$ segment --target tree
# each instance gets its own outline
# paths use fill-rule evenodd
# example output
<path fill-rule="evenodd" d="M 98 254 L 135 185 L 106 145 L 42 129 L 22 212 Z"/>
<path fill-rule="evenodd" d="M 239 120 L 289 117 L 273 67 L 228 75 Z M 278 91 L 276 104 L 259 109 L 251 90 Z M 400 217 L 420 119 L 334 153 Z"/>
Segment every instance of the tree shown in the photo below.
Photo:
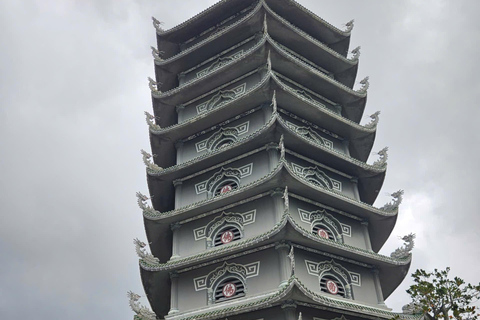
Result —
<path fill-rule="evenodd" d="M 414 282 L 406 292 L 410 295 L 413 302 L 403 308 L 412 313 L 423 313 L 428 319 L 441 319 L 474 320 L 478 318 L 475 306 L 471 305 L 480 299 L 480 284 L 475 286 L 465 282 L 464 280 L 458 277 L 451 279 L 447 276 L 450 270 L 447 266 L 446 270 L 439 270 L 435 269 L 434 272 L 426 272 L 425 270 L 419 269 L 412 274 Z"/>

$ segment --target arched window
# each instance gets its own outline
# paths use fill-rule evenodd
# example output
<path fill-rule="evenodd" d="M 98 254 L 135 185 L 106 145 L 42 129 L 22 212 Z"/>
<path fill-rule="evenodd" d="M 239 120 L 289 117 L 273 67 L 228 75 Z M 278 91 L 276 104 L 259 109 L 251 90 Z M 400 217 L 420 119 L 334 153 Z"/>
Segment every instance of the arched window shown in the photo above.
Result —
<path fill-rule="evenodd" d="M 227 226 L 226 226 L 217 232 L 213 238 L 213 246 L 215 247 L 230 243 L 230 242 L 238 240 L 242 238 L 242 234 L 240 230 L 236 227 L 231 225 Z"/>
<path fill-rule="evenodd" d="M 329 239 L 337 242 L 344 243 L 341 224 L 338 220 L 324 210 L 318 210 L 310 213 L 311 229 L 312 234 L 316 234 L 315 235 L 325 239 Z"/>
<path fill-rule="evenodd" d="M 209 197 L 222 195 L 226 193 L 230 192 L 239 188 L 240 184 L 240 178 L 242 174 L 240 170 L 235 168 L 222 168 L 221 170 L 215 173 L 212 177 L 207 180 L 207 188 Z"/>
<path fill-rule="evenodd" d="M 337 295 L 345 298 L 346 294 L 345 289 L 342 282 L 336 277 L 332 275 L 328 274 L 329 275 L 324 275 L 320 280 L 320 287 L 322 292 L 325 292 L 333 295 Z"/>
<path fill-rule="evenodd" d="M 245 296 L 245 286 L 243 282 L 240 278 L 236 277 L 229 277 L 221 281 L 217 286 L 214 291 L 214 299 L 215 303 L 221 302 L 241 297 Z"/>
<path fill-rule="evenodd" d="M 233 241 L 243 238 L 243 229 L 244 219 L 242 215 L 237 213 L 227 213 L 223 212 L 222 214 L 211 221 L 207 224 L 206 229 L 206 238 L 207 248 L 215 247 L 227 244 Z"/>
<path fill-rule="evenodd" d="M 321 291 L 329 294 L 339 296 L 348 299 L 353 299 L 353 294 L 351 286 L 352 281 L 350 274 L 347 269 L 333 261 L 327 261 L 319 263 L 317 267 L 319 271 L 319 283 Z"/>

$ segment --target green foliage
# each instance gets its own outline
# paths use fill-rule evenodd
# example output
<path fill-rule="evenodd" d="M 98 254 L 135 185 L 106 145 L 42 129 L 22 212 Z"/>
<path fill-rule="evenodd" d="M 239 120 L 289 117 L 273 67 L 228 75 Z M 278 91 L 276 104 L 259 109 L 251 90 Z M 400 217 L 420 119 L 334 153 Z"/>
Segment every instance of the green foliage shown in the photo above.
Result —
<path fill-rule="evenodd" d="M 472 304 L 480 299 L 480 284 L 475 286 L 465 282 L 464 280 L 458 277 L 451 279 L 447 276 L 450 270 L 447 266 L 446 270 L 439 270 L 435 269 L 434 272 L 426 272 L 425 270 L 419 269 L 412 274 L 414 283 L 406 292 L 411 295 L 413 306 L 422 311 L 424 315 L 431 319 L 441 319 L 474 320 L 478 318 L 479 314 L 477 314 L 476 308 Z"/>

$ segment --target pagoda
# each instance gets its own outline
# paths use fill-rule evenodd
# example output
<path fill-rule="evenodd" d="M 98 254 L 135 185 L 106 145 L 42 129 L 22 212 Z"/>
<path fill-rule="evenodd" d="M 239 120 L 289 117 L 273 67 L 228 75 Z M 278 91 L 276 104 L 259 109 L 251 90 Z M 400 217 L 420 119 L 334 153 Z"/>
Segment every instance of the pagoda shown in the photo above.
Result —
<path fill-rule="evenodd" d="M 150 135 L 151 153 L 142 150 L 150 197 L 137 193 L 138 203 L 143 212 L 147 241 L 134 240 L 140 260 L 140 273 L 150 308 L 140 304 L 138 295 L 130 292 L 130 303 L 137 319 L 195 320 L 212 319 L 312 320 L 349 319 L 417 319 L 414 315 L 394 314 L 383 302 L 403 280 L 410 266 L 413 235 L 406 237 L 406 244 L 388 257 L 378 253 L 390 235 L 395 224 L 403 191 L 392 194 L 393 200 L 380 208 L 373 206 L 386 175 L 387 148 L 377 152 L 378 158 L 371 164 L 367 163 L 375 138 L 379 112 L 373 114 L 369 123 L 360 125 L 366 103 L 368 79 L 356 80 L 360 51 L 356 48 L 348 52 L 353 21 L 346 24 L 346 31 L 336 28 L 293 0 L 223 0 L 170 30 L 163 30 L 159 21 L 153 18 L 158 44 L 152 50 L 155 67 L 155 79 L 149 79 L 154 112 L 145 113 Z"/>

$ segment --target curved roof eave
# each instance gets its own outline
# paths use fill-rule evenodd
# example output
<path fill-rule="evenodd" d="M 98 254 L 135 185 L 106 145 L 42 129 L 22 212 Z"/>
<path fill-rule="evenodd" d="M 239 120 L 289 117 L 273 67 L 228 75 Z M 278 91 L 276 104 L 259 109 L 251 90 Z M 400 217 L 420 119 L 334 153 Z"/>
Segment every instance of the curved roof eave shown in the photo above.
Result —
<path fill-rule="evenodd" d="M 321 294 L 315 293 L 310 290 L 293 274 L 289 279 L 286 285 L 272 291 L 257 296 L 235 299 L 228 302 L 216 305 L 206 313 L 201 309 L 195 311 L 181 312 L 176 314 L 175 319 L 180 320 L 205 320 L 214 318 L 221 318 L 267 308 L 274 306 L 279 306 L 283 301 L 290 300 L 306 302 L 312 307 L 318 306 L 323 308 L 328 307 L 341 313 L 344 310 L 356 314 L 385 319 L 390 319 L 397 317 L 402 320 L 419 320 L 419 316 L 401 314 L 392 312 L 388 309 L 377 307 L 352 300 L 335 297 L 327 294 Z M 163 316 L 168 312 L 168 303 L 169 299 L 162 299 L 146 287 L 146 292 L 153 309 L 158 315 Z M 162 306 L 160 301 L 164 301 L 163 312 L 159 312 Z M 161 287 L 157 283 L 156 287 Z M 142 271 L 142 280 L 144 275 Z"/>
<path fill-rule="evenodd" d="M 257 236 L 239 241 L 204 252 L 153 265 L 143 260 L 139 260 L 141 268 L 147 271 L 153 271 L 157 272 L 168 271 L 189 267 L 214 258 L 221 258 L 242 251 L 276 242 L 282 240 L 288 240 L 302 245 L 306 245 L 310 248 L 321 250 L 333 254 L 348 258 L 359 262 L 377 266 L 381 271 L 385 268 L 401 268 L 406 265 L 409 265 L 410 260 L 401 260 L 389 257 L 373 252 L 322 238 L 313 234 L 299 225 L 286 209 L 282 216 L 281 220 L 271 229 Z M 293 235 L 292 232 L 296 234 L 297 236 Z"/>
<path fill-rule="evenodd" d="M 171 41 L 182 42 L 194 37 L 198 34 L 198 30 L 205 30 L 251 5 L 256 1 L 253 0 L 224 0 L 218 2 L 187 20 L 176 26 L 166 30 L 157 29 L 157 38 L 165 38 Z M 336 43 L 346 38 L 350 37 L 350 30 L 344 31 L 339 29 L 318 16 L 295 1 L 289 0 L 276 0 L 272 2 L 279 9 L 281 7 L 287 10 L 294 11 L 289 13 L 300 16 L 292 22 L 295 24 L 312 24 L 316 26 L 316 33 L 328 43 Z M 267 6 L 264 0 L 259 0 L 259 5 Z M 313 24 L 311 20 L 314 20 Z"/>

